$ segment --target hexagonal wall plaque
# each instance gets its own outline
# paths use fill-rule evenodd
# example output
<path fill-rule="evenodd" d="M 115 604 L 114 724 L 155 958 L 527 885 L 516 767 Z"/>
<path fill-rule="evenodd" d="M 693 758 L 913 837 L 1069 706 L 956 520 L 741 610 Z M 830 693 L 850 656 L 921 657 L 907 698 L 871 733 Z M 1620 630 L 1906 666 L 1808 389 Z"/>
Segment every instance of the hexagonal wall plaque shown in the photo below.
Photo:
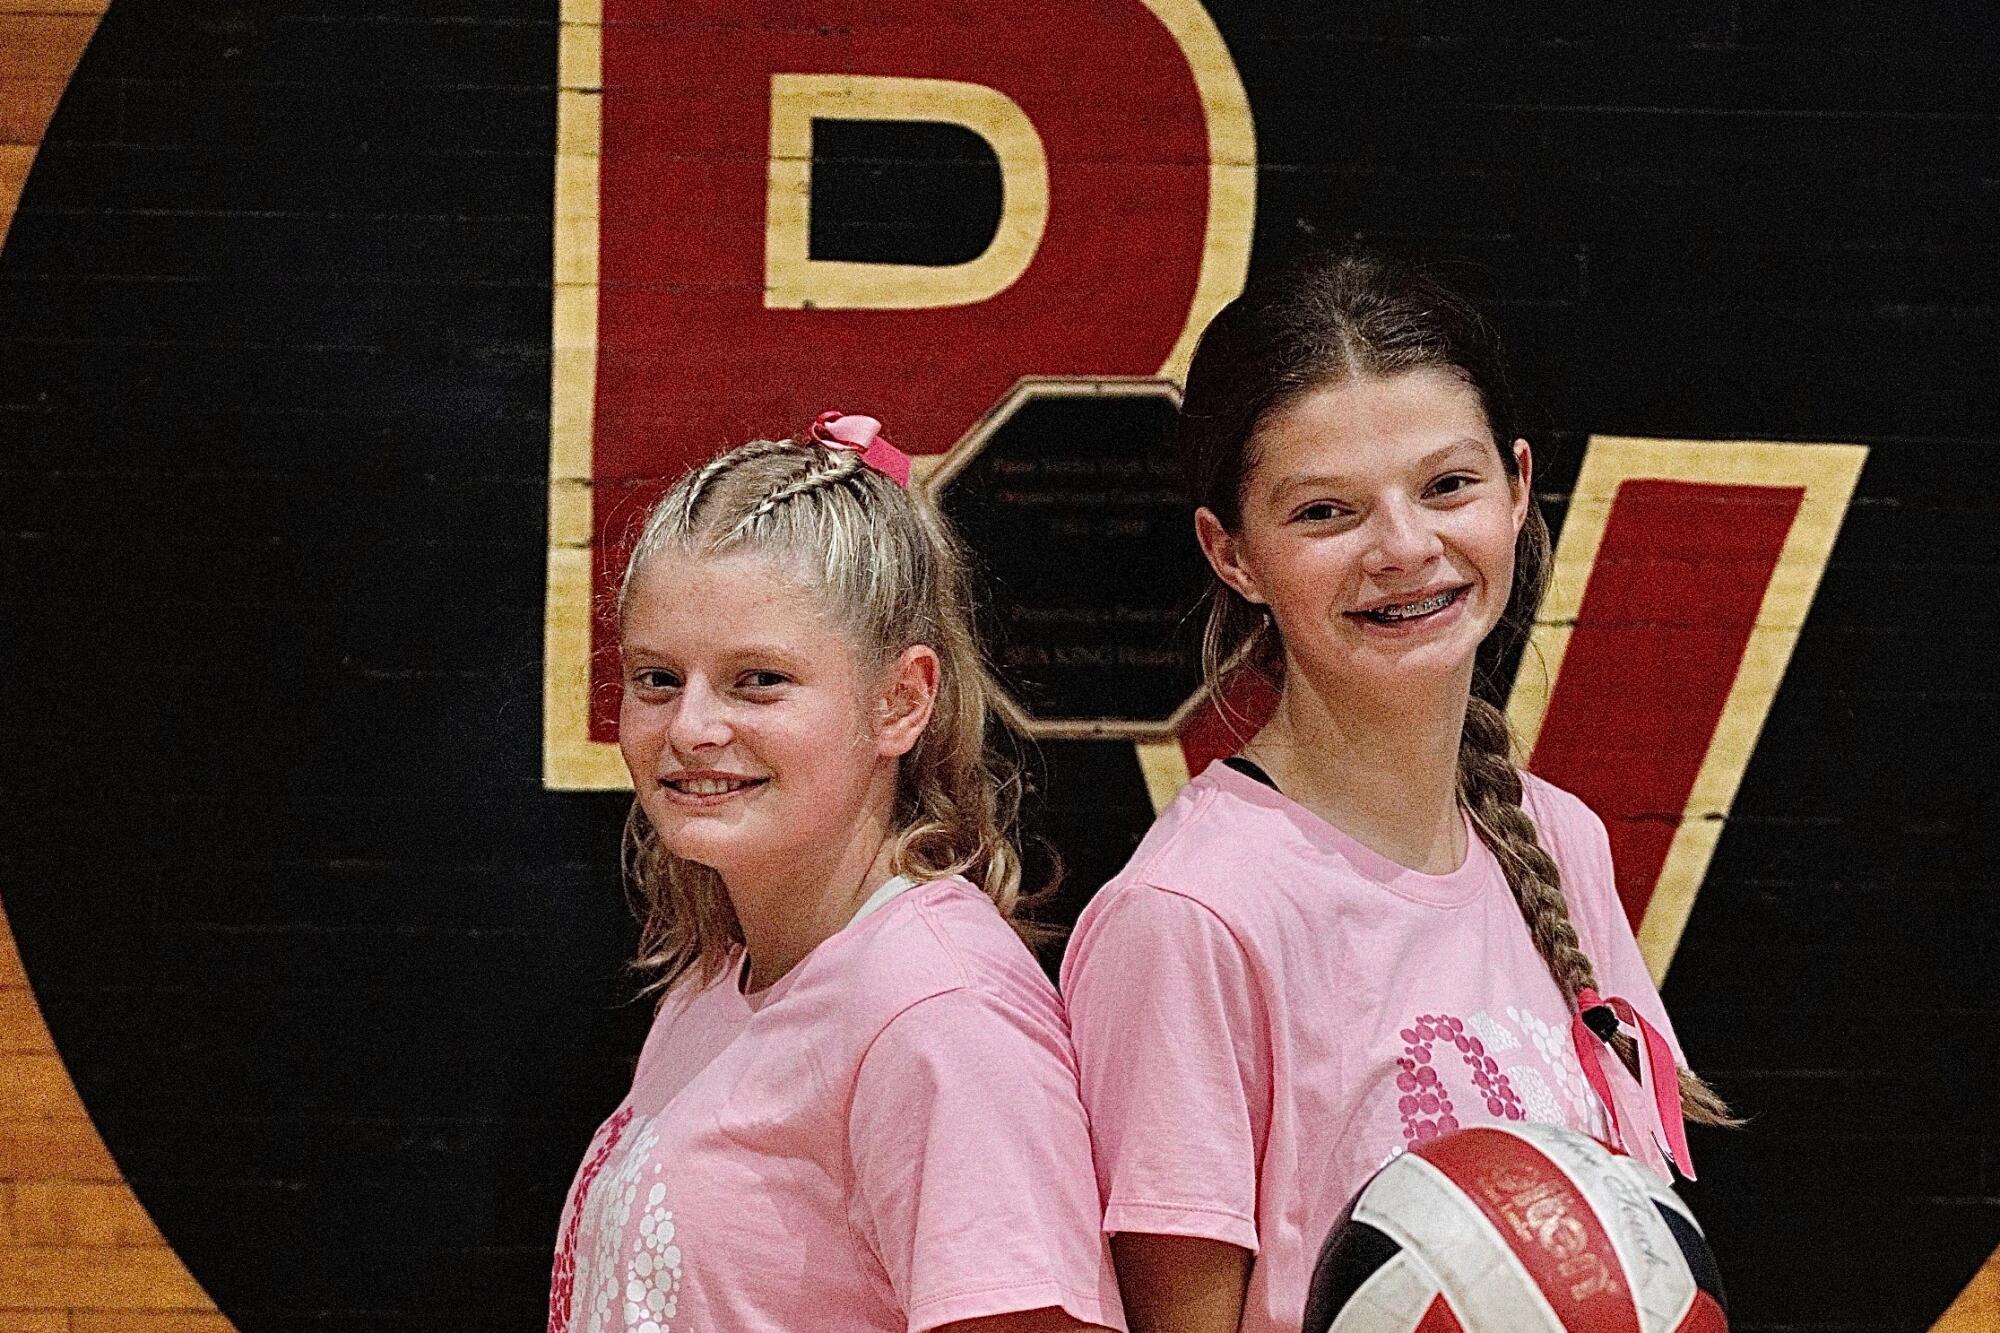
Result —
<path fill-rule="evenodd" d="M 1189 617 L 1207 578 L 1170 444 L 1179 391 L 1170 381 L 1145 379 L 1030 379 L 1023 379 L 943 461 L 927 483 L 976 555 L 982 577 L 980 624 L 1014 723 L 1033 736 L 1164 738 L 1172 735 L 1200 687 L 1199 634 Z"/>

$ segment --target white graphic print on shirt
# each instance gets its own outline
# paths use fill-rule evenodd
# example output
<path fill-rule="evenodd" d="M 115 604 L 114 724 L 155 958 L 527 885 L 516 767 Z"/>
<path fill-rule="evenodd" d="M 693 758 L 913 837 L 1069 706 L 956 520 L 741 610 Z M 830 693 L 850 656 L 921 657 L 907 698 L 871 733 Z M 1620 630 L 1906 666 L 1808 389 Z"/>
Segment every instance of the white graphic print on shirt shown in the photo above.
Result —
<path fill-rule="evenodd" d="M 1606 1138 L 1610 1131 L 1609 1119 L 1603 1106 L 1589 1086 L 1577 1057 L 1567 1026 L 1553 1027 L 1535 1013 L 1509 1005 L 1507 1013 L 1528 1035 L 1535 1049 L 1554 1076 L 1565 1107 L 1564 1114 L 1550 1117 L 1550 1123 L 1564 1124 L 1600 1139 Z"/>
<path fill-rule="evenodd" d="M 650 1119 L 639 1132 L 625 1141 L 623 1152 L 580 1205 L 588 1211 L 582 1230 L 590 1242 L 579 1250 L 576 1277 L 577 1317 L 571 1326 L 579 1333 L 672 1333 L 682 1277 L 683 1253 L 674 1217 L 666 1204 L 665 1167 L 654 1155 L 659 1133 Z M 625 1256 L 629 1237 L 632 1251 L 629 1264 Z"/>

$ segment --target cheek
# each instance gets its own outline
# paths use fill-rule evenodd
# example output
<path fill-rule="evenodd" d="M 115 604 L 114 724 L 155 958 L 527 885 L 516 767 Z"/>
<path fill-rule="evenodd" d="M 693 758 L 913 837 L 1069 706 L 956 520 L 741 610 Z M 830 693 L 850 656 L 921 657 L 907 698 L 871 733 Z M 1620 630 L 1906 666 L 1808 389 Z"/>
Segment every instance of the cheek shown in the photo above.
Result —
<path fill-rule="evenodd" d="M 1323 538 L 1313 541 L 1294 541 L 1275 543 L 1267 550 L 1258 570 L 1261 585 L 1276 614 L 1282 617 L 1294 609 L 1312 611 L 1331 599 L 1343 596 L 1355 575 L 1358 562 L 1340 539 Z"/>
<path fill-rule="evenodd" d="M 1493 495 L 1442 513 L 1437 531 L 1441 539 L 1459 562 L 1473 564 L 1481 574 L 1489 576 L 1498 564 L 1510 564 L 1517 534 L 1510 505 L 1504 495 Z"/>
<path fill-rule="evenodd" d="M 811 718 L 792 718 L 781 735 L 771 731 L 758 738 L 768 755 L 781 758 L 791 774 L 793 789 L 813 791 L 815 804 L 828 813 L 849 808 L 853 792 L 866 785 L 877 757 L 863 722 L 850 707 L 830 707 Z"/>
<path fill-rule="evenodd" d="M 651 767 L 663 744 L 664 720 L 660 710 L 637 702 L 628 697 L 621 702 L 618 725 L 618 746 L 629 768 Z"/>
<path fill-rule="evenodd" d="M 1510 585 L 1518 533 L 1510 508 L 1497 506 L 1488 522 L 1483 525 L 1483 563 L 1491 570 L 1494 580 L 1504 586 Z"/>
<path fill-rule="evenodd" d="M 1489 630 L 1500 620 L 1511 597 L 1516 537 L 1510 508 L 1496 505 L 1462 530 L 1458 542 L 1461 554 L 1458 563 L 1470 567 L 1460 570 L 1462 574 L 1477 576 L 1486 589 L 1482 597 L 1485 609 L 1482 619 Z"/>
<path fill-rule="evenodd" d="M 794 788 L 825 784 L 828 774 L 838 769 L 846 754 L 845 735 L 834 720 L 817 714 L 817 710 L 810 714 L 802 712 L 764 713 L 740 722 L 734 729 L 735 744 Z"/>

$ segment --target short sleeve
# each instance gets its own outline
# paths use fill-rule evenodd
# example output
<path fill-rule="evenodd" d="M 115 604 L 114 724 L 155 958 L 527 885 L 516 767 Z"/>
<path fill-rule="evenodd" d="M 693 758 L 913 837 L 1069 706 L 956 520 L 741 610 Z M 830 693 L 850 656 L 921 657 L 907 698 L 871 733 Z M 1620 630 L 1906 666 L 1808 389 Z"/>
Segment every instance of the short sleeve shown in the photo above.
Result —
<path fill-rule="evenodd" d="M 1088 915 L 1065 955 L 1062 978 L 1092 1131 L 1106 1231 L 1196 1236 L 1258 1250 L 1256 1214 L 1259 1165 L 1269 1126 L 1271 1066 L 1268 1026 L 1240 943 L 1209 908 L 1181 894 L 1142 885 L 1123 888 Z"/>
<path fill-rule="evenodd" d="M 1587 954 L 1597 975 L 1600 995 L 1624 997 L 1666 1037 L 1678 1065 L 1687 1063 L 1658 991 L 1645 964 L 1618 893 L 1609 835 L 1600 817 L 1579 798 L 1547 784 L 1540 784 L 1533 813 L 1537 826 L 1562 873 L 1564 893 Z"/>
<path fill-rule="evenodd" d="M 1049 1016 L 1022 1014 L 1007 1000 L 969 989 L 938 994 L 904 1009 L 873 1041 L 859 1068 L 848 1123 L 855 1223 L 883 1265 L 914 1333 L 957 1321 L 1058 1306 L 1083 1322 L 1124 1329 L 1110 1253 L 1099 1230 L 1087 1126 L 1052 996 Z"/>

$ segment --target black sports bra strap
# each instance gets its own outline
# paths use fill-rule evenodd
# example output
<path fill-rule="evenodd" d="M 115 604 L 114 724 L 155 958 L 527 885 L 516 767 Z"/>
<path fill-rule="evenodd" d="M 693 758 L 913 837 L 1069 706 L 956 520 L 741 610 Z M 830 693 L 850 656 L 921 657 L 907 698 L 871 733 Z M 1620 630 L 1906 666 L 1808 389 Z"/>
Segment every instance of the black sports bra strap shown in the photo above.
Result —
<path fill-rule="evenodd" d="M 1254 762 L 1240 755 L 1231 755 L 1222 760 L 1225 765 L 1274 790 L 1279 790 L 1277 785 L 1267 772 Z"/>

